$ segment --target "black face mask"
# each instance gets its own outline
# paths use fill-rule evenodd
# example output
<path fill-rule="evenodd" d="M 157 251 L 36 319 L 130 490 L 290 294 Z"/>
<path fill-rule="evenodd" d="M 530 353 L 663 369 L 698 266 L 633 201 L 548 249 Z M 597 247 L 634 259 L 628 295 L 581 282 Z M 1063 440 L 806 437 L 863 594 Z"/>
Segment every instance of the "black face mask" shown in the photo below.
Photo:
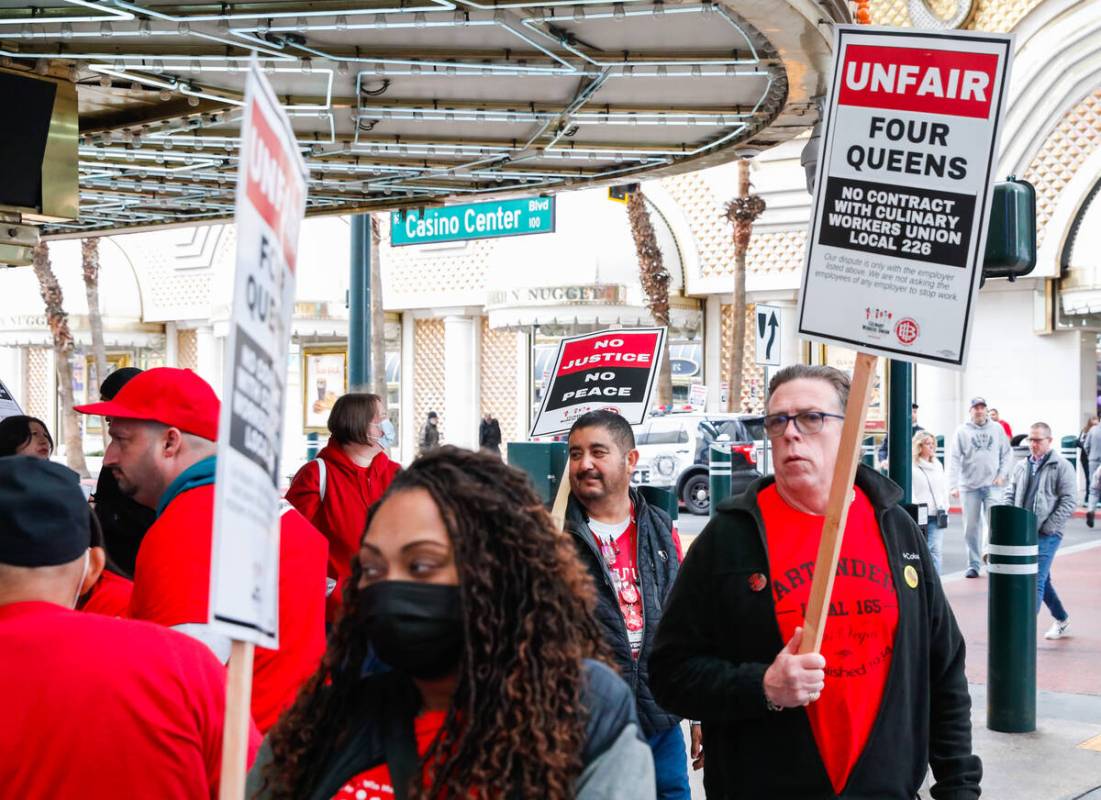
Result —
<path fill-rule="evenodd" d="M 378 656 L 387 665 L 414 678 L 433 679 L 445 676 L 457 668 L 463 651 L 464 641 L 459 589 L 455 586 L 403 581 L 381 581 L 364 588 L 359 599 L 359 617 Z"/>

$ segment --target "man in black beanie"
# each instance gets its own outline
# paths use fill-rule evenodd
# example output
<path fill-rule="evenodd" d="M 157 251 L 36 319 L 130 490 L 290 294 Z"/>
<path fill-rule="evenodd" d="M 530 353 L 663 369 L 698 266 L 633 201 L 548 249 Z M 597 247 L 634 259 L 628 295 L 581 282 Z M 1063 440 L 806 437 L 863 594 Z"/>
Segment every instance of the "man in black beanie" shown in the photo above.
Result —
<path fill-rule="evenodd" d="M 74 797 L 97 798 L 214 797 L 219 784 L 225 697 L 225 669 L 202 643 L 160 626 L 72 610 L 95 577 L 89 574 L 90 514 L 75 473 L 63 466 L 28 456 L 0 457 L 0 641 L 0 720 L 0 785 L 6 798 Z M 254 755 L 260 738 L 252 726 L 249 756 Z"/>
<path fill-rule="evenodd" d="M 110 468 L 103 468 L 100 473 L 93 499 L 96 515 L 103 529 L 106 552 L 114 564 L 128 577 L 133 577 L 138 549 L 148 529 L 156 519 L 154 510 L 142 505 L 120 491 L 115 473 Z M 110 373 L 100 386 L 101 400 L 112 400 L 121 388 L 131 379 L 143 371 L 137 368 L 125 367 Z"/>

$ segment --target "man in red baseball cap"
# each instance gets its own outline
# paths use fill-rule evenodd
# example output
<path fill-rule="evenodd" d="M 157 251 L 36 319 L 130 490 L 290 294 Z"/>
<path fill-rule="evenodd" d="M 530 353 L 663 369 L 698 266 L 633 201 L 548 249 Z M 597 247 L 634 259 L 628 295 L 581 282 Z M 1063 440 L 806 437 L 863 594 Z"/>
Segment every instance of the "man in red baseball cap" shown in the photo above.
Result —
<path fill-rule="evenodd" d="M 123 493 L 156 510 L 157 518 L 141 543 L 136 562 L 130 616 L 172 627 L 204 641 L 225 663 L 230 652 L 230 640 L 208 626 L 216 444 L 220 404 L 210 385 L 187 369 L 154 368 L 134 377 L 109 401 L 75 407 L 78 412 L 106 416 L 111 440 L 102 467 L 112 470 Z M 288 509 L 281 520 L 279 600 L 279 651 L 257 648 L 254 662 L 252 712 L 258 727 L 265 732 L 294 700 L 299 686 L 314 672 L 324 651 L 324 620 L 327 556 L 327 541 L 299 512 Z"/>

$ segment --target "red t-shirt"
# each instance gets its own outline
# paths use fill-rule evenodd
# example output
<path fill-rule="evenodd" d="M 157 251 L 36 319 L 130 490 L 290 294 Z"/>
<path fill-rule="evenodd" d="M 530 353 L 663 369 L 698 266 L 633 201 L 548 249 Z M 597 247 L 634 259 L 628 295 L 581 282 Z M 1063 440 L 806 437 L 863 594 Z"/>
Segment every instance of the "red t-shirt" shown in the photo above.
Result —
<path fill-rule="evenodd" d="M 132 581 L 104 569 L 99 579 L 89 592 L 78 610 L 114 617 L 127 617 L 133 588 Z"/>
<path fill-rule="evenodd" d="M 77 612 L 46 602 L 23 602 L 0 606 L 0 777 L 0 793 L 6 798 L 80 798 L 84 800 L 119 800 L 123 798 L 156 798 L 160 800 L 206 800 L 218 797 L 225 695 L 225 669 L 203 644 L 159 626 Z M 259 745 L 259 735 L 253 727 L 249 751 L 250 764 Z"/>
<path fill-rule="evenodd" d="M 388 765 L 383 763 L 361 773 L 350 780 L 334 795 L 333 800 L 383 800 L 394 796 Z M 414 727 L 418 756 L 424 756 L 442 727 L 446 717 L 446 711 L 424 711 L 414 720 Z"/>
<path fill-rule="evenodd" d="M 322 535 L 293 508 L 282 515 L 279 557 L 279 650 L 255 648 L 251 711 L 261 732 L 266 732 L 293 701 L 302 683 L 315 672 L 325 648 L 324 626 L 326 543 Z M 168 626 L 208 622 L 208 601 L 211 558 L 214 488 L 213 484 L 192 488 L 175 497 L 147 532 L 137 556 L 130 616 Z"/>
<path fill-rule="evenodd" d="M 861 753 L 877 716 L 889 670 L 898 618 L 898 603 L 886 551 L 871 504 L 864 493 L 856 487 L 846 525 L 821 652 L 826 661 L 826 682 L 820 698 L 806 708 L 818 748 L 836 793 L 841 793 Z M 798 512 L 783 502 L 774 484 L 759 493 L 758 501 L 765 525 L 770 563 L 770 582 L 781 634 L 786 642 L 804 621 L 824 517 Z"/>
<path fill-rule="evenodd" d="M 643 644 L 645 622 L 642 602 L 641 589 L 637 566 L 637 526 L 633 508 L 627 522 L 616 524 L 606 524 L 589 519 L 589 525 L 595 538 L 597 547 L 603 556 L 608 567 L 626 629 L 633 656 L 637 658 Z"/>

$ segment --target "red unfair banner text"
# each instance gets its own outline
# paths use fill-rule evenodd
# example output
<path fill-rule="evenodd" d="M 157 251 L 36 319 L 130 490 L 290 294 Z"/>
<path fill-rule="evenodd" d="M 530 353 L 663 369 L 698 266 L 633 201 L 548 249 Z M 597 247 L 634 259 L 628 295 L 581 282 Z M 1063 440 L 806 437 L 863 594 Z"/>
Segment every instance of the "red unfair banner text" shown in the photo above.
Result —
<path fill-rule="evenodd" d="M 653 365 L 653 355 L 656 350 L 659 337 L 658 333 L 642 333 L 636 334 L 614 332 L 606 336 L 567 343 L 564 348 L 557 376 L 562 376 L 584 371 L 604 368 L 629 367 L 649 370 Z"/>
<path fill-rule="evenodd" d="M 254 102 L 251 111 L 250 120 L 254 135 L 248 155 L 246 193 L 249 200 L 279 239 L 288 267 L 293 274 L 296 270 L 296 247 L 301 201 L 293 165 L 283 152 L 279 138 L 260 107 Z"/>
<path fill-rule="evenodd" d="M 844 105 L 985 119 L 990 117 L 999 57 L 994 54 L 918 48 L 906 48 L 851 44 L 845 50 L 838 104 Z"/>

